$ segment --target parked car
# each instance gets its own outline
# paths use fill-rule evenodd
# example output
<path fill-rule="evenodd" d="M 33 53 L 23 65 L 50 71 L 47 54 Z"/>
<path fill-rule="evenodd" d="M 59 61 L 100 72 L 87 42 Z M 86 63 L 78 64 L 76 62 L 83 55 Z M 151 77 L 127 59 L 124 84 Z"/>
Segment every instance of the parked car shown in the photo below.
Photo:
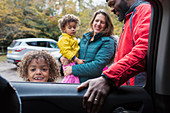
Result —
<path fill-rule="evenodd" d="M 9 45 L 11 46 L 7 47 L 7 62 L 11 63 L 16 64 L 21 61 L 21 60 L 25 54 L 29 51 L 48 50 L 46 51 L 49 51 L 52 55 L 56 59 L 62 55 L 59 53 L 59 49 L 57 45 L 57 41 L 53 40 L 54 39 L 40 38 L 24 38 L 26 39 L 21 39 L 13 40 L 13 42 Z"/>
<path fill-rule="evenodd" d="M 100 113 L 170 113 L 170 76 L 169 72 L 170 68 L 170 6 L 170 0 L 148 0 L 152 5 L 152 13 L 150 30 L 149 39 L 149 43 L 147 59 L 147 78 L 145 86 L 141 87 L 142 86 L 122 86 L 116 90 L 112 91 L 109 95 L 105 101 Z M 77 86 L 80 84 L 70 84 L 48 83 L 42 83 L 20 82 L 10 82 L 17 91 L 20 97 L 17 97 L 15 92 L 10 90 L 9 85 L 3 85 L 7 83 L 2 80 L 0 83 L 1 94 L 5 94 L 0 96 L 2 98 L 0 102 L 1 104 L 1 111 L 4 110 L 4 113 L 8 113 L 7 110 L 14 110 L 10 113 L 18 113 L 21 107 L 23 113 L 87 113 L 85 109 L 83 109 L 82 104 L 82 100 L 86 90 L 80 91 L 82 92 L 77 92 Z M 3 103 L 9 102 L 5 108 Z M 20 101 L 23 104 L 19 104 Z"/>

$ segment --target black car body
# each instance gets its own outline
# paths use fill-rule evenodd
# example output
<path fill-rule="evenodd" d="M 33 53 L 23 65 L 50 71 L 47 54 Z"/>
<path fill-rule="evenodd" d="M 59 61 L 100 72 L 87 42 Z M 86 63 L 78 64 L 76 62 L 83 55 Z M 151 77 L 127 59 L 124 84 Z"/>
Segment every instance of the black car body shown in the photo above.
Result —
<path fill-rule="evenodd" d="M 169 73 L 170 65 L 170 22 L 170 0 L 148 0 L 152 5 L 152 15 L 149 39 L 149 43 L 147 59 L 147 78 L 145 87 L 140 87 L 122 86 L 117 90 L 111 92 L 105 101 L 104 105 L 102 108 L 100 113 L 126 113 L 124 112 L 131 113 L 170 113 L 170 77 Z M 40 83 L 10 82 L 16 89 L 18 93 L 21 100 L 21 105 L 22 113 L 86 113 L 86 110 L 82 108 L 82 99 L 86 89 L 81 92 L 77 92 L 77 86 L 79 85 L 73 84 L 47 83 Z M 17 104 L 19 102 L 15 100 Z"/>

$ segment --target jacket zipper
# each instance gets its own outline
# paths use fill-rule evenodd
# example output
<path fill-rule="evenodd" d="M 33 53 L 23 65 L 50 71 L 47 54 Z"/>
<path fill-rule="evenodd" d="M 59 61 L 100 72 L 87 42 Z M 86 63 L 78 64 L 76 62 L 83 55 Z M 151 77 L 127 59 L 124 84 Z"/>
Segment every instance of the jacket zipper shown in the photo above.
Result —
<path fill-rule="evenodd" d="M 122 36 L 125 28 L 123 27 L 120 39 L 119 40 L 117 47 L 117 51 L 118 51 L 119 45 L 121 41 Z"/>

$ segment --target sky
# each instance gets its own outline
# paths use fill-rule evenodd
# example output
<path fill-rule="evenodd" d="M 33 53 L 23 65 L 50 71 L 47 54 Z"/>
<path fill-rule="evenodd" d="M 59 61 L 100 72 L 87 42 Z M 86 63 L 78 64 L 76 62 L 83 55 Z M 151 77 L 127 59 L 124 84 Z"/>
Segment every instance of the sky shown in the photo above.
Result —
<path fill-rule="evenodd" d="M 93 0 L 94 4 L 99 5 L 97 4 L 102 4 L 106 3 L 106 0 Z"/>

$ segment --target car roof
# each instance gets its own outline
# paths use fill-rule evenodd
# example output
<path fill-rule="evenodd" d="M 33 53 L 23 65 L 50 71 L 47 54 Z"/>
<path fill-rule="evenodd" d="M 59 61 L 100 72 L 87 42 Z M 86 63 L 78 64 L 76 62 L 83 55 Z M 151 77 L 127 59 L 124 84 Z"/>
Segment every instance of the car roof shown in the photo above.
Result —
<path fill-rule="evenodd" d="M 22 39 L 18 39 L 14 41 L 25 41 L 23 42 L 32 41 L 50 41 L 57 42 L 55 40 L 46 38 L 26 38 Z"/>

